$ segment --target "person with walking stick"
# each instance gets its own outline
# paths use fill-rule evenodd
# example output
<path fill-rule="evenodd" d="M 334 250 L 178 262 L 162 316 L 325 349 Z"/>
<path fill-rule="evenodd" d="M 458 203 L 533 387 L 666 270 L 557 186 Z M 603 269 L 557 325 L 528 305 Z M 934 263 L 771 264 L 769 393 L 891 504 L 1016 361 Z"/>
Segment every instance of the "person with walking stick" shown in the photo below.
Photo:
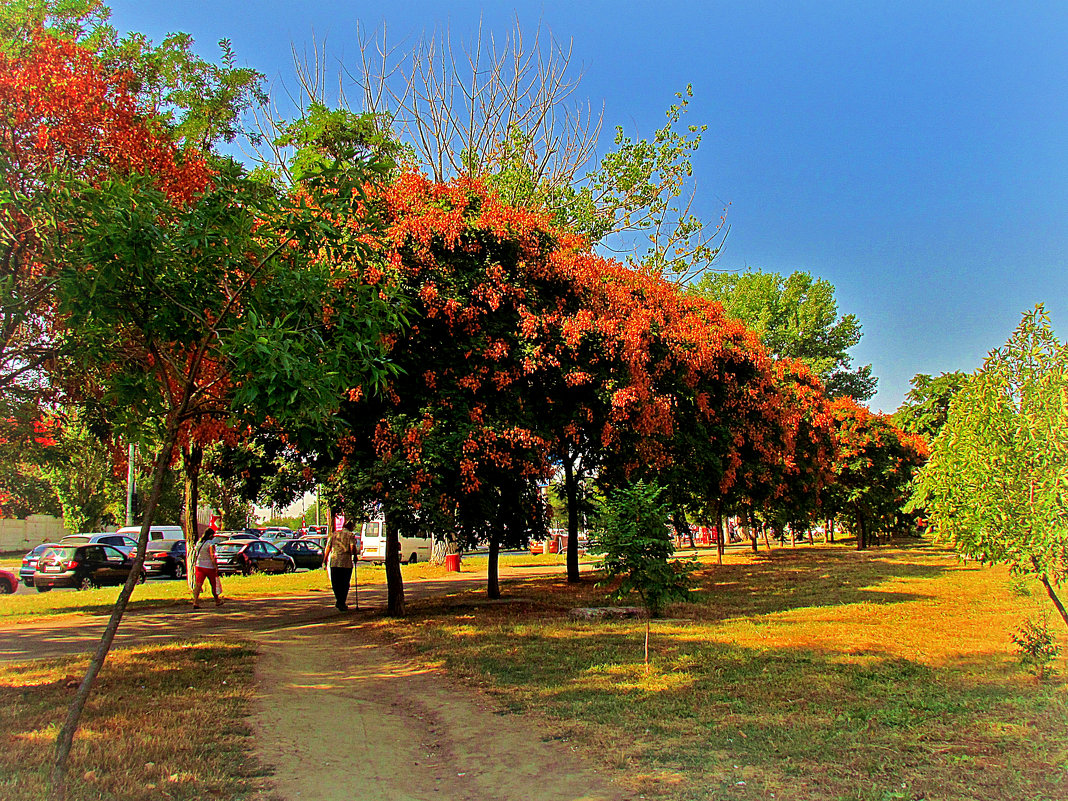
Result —
<path fill-rule="evenodd" d="M 340 611 L 348 611 L 347 598 L 354 568 L 354 557 L 358 557 L 359 549 L 356 538 L 349 524 L 347 522 L 344 527 L 329 536 L 324 552 L 323 565 L 328 571 L 335 600 L 335 607 Z"/>

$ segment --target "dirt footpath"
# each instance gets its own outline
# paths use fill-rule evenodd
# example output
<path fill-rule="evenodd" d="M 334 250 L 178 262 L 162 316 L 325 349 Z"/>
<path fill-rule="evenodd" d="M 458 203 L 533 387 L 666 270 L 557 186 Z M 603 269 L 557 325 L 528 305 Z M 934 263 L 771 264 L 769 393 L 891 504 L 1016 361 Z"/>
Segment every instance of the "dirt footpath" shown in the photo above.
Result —
<path fill-rule="evenodd" d="M 579 761 L 566 744 L 543 742 L 538 732 L 522 717 L 498 714 L 485 700 L 455 685 L 443 674 L 414 667 L 388 646 L 362 643 L 349 624 L 343 622 L 333 625 L 313 625 L 279 631 L 259 640 L 261 655 L 257 669 L 261 694 L 257 697 L 254 735 L 260 759 L 277 770 L 271 779 L 278 797 L 287 801 L 423 801 L 430 799 L 457 801 L 614 801 L 625 797 Z"/>

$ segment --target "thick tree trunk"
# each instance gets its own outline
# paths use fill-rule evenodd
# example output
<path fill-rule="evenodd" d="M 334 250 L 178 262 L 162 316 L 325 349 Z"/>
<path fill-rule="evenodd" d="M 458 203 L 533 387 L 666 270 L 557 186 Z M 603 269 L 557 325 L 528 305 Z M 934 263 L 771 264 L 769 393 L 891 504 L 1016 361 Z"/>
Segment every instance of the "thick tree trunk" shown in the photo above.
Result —
<path fill-rule="evenodd" d="M 500 547 L 500 537 L 495 529 L 491 535 L 488 562 L 487 593 L 488 598 L 493 599 L 499 599 L 501 595 L 499 581 L 498 567 Z"/>
<path fill-rule="evenodd" d="M 567 579 L 568 583 L 576 583 L 581 581 L 578 558 L 578 526 L 579 486 L 574 471 L 574 465 L 569 455 L 564 461 L 565 479 L 565 491 L 567 503 L 568 519 L 568 531 L 566 561 Z"/>
<path fill-rule="evenodd" d="M 386 552 L 384 562 L 387 584 L 387 614 L 397 617 L 402 617 L 406 614 L 403 581 L 400 564 L 400 549 L 398 531 L 396 525 L 391 525 L 387 517 L 383 524 L 386 532 Z"/>
<path fill-rule="evenodd" d="M 827 532 L 829 536 L 829 540 L 832 545 L 835 541 L 834 522 L 834 518 L 830 518 L 827 522 Z"/>
<path fill-rule="evenodd" d="M 54 762 L 51 774 L 48 798 L 52 801 L 63 801 L 66 797 L 66 778 L 70 752 L 81 715 L 93 686 L 105 661 L 130 598 L 138 583 L 147 547 L 148 537 L 160 496 L 164 477 L 176 444 L 177 427 L 169 432 L 154 466 L 149 500 L 143 512 L 142 525 L 133 567 L 128 578 L 120 592 L 100 641 L 68 710 L 68 715 L 57 737 Z"/>
<path fill-rule="evenodd" d="M 857 550 L 865 550 L 867 547 L 867 532 L 864 517 L 858 514 L 857 521 L 858 525 L 857 542 Z"/>

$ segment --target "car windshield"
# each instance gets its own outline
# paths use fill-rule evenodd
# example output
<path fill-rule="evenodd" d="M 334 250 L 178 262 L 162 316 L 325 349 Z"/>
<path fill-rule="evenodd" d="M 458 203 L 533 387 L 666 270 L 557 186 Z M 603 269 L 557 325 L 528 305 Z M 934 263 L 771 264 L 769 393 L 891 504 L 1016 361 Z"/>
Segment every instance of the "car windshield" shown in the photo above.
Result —
<path fill-rule="evenodd" d="M 69 560 L 73 558 L 77 548 L 73 547 L 55 547 L 47 548 L 41 555 L 41 561 L 51 558 L 55 558 L 61 560 Z"/>
<path fill-rule="evenodd" d="M 90 535 L 69 535 L 62 538 L 64 543 L 83 544 L 90 542 Z"/>

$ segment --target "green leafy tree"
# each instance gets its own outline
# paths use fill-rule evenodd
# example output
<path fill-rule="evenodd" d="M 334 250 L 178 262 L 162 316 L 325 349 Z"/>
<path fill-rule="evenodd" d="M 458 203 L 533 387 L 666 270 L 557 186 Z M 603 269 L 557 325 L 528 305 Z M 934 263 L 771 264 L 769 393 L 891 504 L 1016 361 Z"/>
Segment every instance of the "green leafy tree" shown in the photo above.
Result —
<path fill-rule="evenodd" d="M 603 556 L 597 566 L 605 575 L 599 586 L 614 586 L 608 597 L 619 602 L 634 594 L 640 598 L 647 612 L 645 644 L 645 663 L 648 667 L 649 647 L 649 617 L 658 617 L 666 605 L 674 601 L 684 601 L 690 598 L 691 573 L 695 566 L 692 562 L 671 561 L 675 546 L 667 527 L 670 505 L 659 486 L 639 481 L 631 486 L 617 489 L 610 493 L 601 510 L 591 538 L 590 553 Z"/>
<path fill-rule="evenodd" d="M 950 404 L 948 419 L 931 446 L 931 459 L 919 475 L 910 505 L 926 510 L 934 533 L 967 557 L 1008 564 L 1015 573 L 1037 576 L 1067 626 L 1068 616 L 1055 588 L 1068 577 L 1068 504 L 1065 492 L 1068 475 L 1068 348 L 1057 340 L 1042 305 L 1027 313 L 1004 347 L 992 351 Z"/>
<path fill-rule="evenodd" d="M 120 517 L 125 497 L 125 489 L 122 479 L 115 472 L 115 454 L 109 444 L 91 431 L 76 408 L 55 423 L 58 430 L 55 445 L 42 451 L 45 459 L 39 471 L 53 489 L 62 506 L 64 525 L 71 533 L 98 530 L 102 525 L 115 523 Z"/>
<path fill-rule="evenodd" d="M 903 402 L 893 416 L 893 422 L 903 430 L 912 433 L 921 434 L 931 440 L 938 434 L 946 422 L 952 400 L 968 381 L 968 375 L 960 371 L 954 371 L 934 377 L 926 374 L 918 374 L 911 379 L 912 389 L 907 393 Z"/>
<path fill-rule="evenodd" d="M 709 273 L 695 286 L 695 291 L 722 304 L 728 315 L 742 321 L 759 335 L 764 345 L 776 356 L 793 358 L 805 363 L 824 384 L 829 398 L 849 397 L 862 402 L 874 397 L 877 380 L 871 373 L 871 365 L 854 368 L 848 350 L 860 342 L 862 333 L 859 321 L 852 313 L 839 317 L 833 284 L 823 279 L 814 279 L 809 273 L 796 271 L 785 278 L 779 274 L 755 271 L 740 273 Z"/>
<path fill-rule="evenodd" d="M 85 405 L 108 408 L 115 430 L 128 437 L 147 428 L 158 443 L 136 559 L 142 560 L 163 484 L 183 428 L 207 416 L 230 415 L 237 419 L 304 428 L 329 425 L 342 396 L 356 388 L 371 394 L 392 371 L 386 354 L 388 335 L 398 323 L 401 304 L 363 272 L 372 259 L 367 239 L 376 233 L 370 223 L 353 226 L 363 184 L 375 171 L 350 164 L 311 176 L 291 193 L 281 193 L 249 178 L 239 166 L 221 163 L 207 188 L 185 206 L 176 205 L 147 178 L 114 179 L 68 189 L 68 219 L 76 221 L 65 249 L 65 268 L 58 277 L 58 312 L 65 324 L 66 358 L 59 377 Z M 61 797 L 70 746 L 84 703 L 107 654 L 139 572 L 136 568 L 122 591 L 58 740 L 53 786 Z"/>

